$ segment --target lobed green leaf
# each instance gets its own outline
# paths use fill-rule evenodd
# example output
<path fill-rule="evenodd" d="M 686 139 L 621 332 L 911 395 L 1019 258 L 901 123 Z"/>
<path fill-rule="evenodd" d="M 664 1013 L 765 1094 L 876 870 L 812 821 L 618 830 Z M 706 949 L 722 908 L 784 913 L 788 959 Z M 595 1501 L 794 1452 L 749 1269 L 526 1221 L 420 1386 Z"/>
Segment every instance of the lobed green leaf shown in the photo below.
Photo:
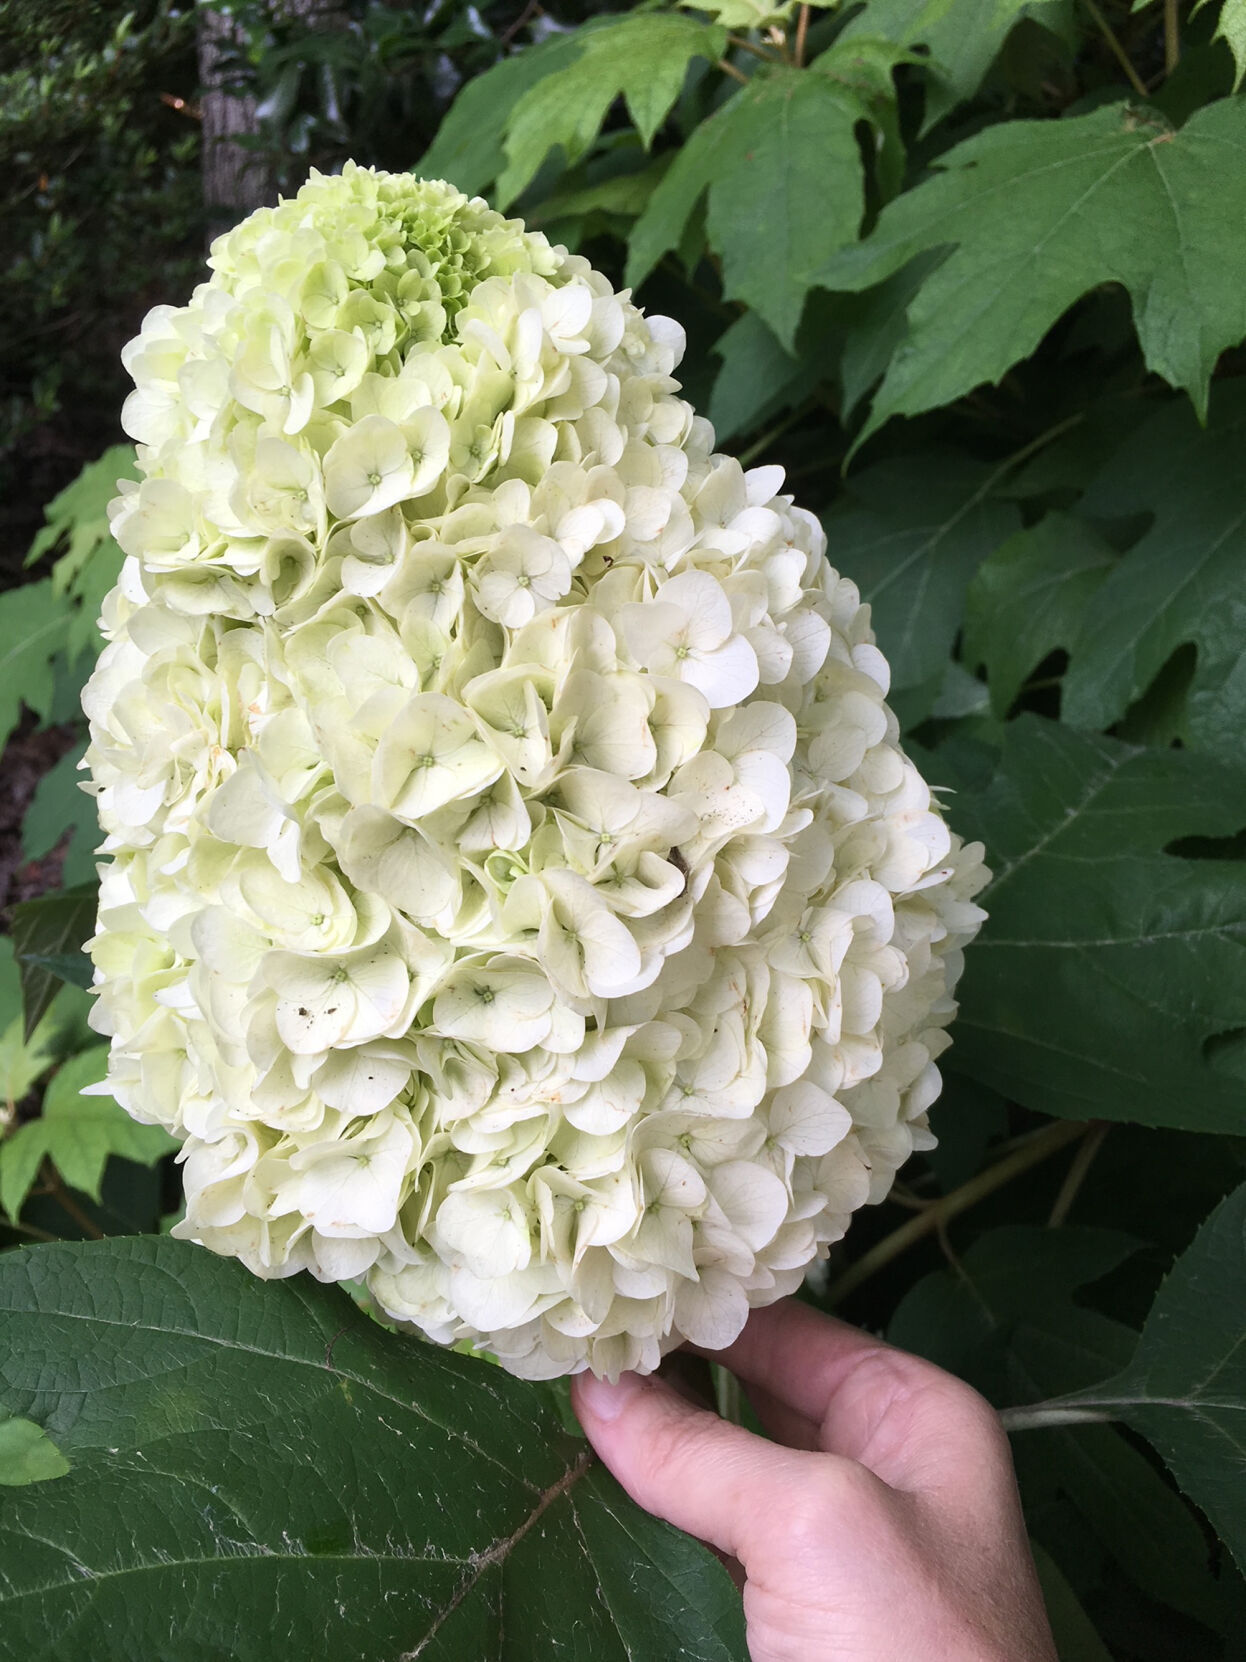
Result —
<path fill-rule="evenodd" d="M 1143 750 L 1025 715 L 1008 726 L 998 773 L 985 791 L 958 796 L 955 817 L 960 831 L 984 839 L 996 875 L 981 899 L 990 917 L 967 959 L 952 1063 L 1013 1099 L 1044 1112 L 1240 1134 L 1246 1129 L 1241 1080 L 1217 1066 L 1208 1041 L 1246 1026 L 1246 864 L 1229 859 L 1187 859 L 1161 849 L 1185 836 L 1225 837 L 1246 826 L 1246 769 L 1239 761 L 1174 750 Z"/>
<path fill-rule="evenodd" d="M 340 1662 L 457 1662 L 484 1655 L 612 1661 L 681 1655 L 690 1662 L 744 1662 L 741 1603 L 722 1567 L 698 1544 L 636 1509 L 560 1423 L 547 1391 L 373 1324 L 338 1290 L 301 1278 L 266 1284 L 195 1246 L 163 1237 L 31 1249 L 0 1258 L 0 1403 L 43 1426 L 73 1466 L 61 1480 L 12 1493 L 0 1539 L 0 1617 L 7 1645 L 35 1662 L 62 1662 L 61 1636 L 72 1629 L 76 1654 L 100 1662 L 159 1656 L 162 1662 L 294 1662 L 330 1654 Z"/>
<path fill-rule="evenodd" d="M 853 87 L 826 74 L 778 67 L 761 70 L 693 133 L 677 155 L 631 234 L 625 281 L 635 288 L 664 254 L 678 247 L 686 226 L 702 197 L 707 197 L 706 228 L 710 246 L 723 257 L 723 293 L 748 304 L 790 351 L 814 271 L 837 249 L 856 238 L 864 209 L 864 191 L 856 125 L 872 119 L 870 107 Z"/>
<path fill-rule="evenodd" d="M 1246 225 L 1246 104 L 1226 98 L 1199 110 L 1177 131 L 1156 113 L 1121 103 L 1058 121 L 1011 121 L 991 126 L 939 158 L 935 176 L 886 205 L 871 236 L 808 271 L 811 280 L 833 290 L 859 291 L 883 282 L 927 250 L 951 248 L 908 306 L 906 332 L 893 353 L 861 437 L 867 437 L 895 414 L 911 415 L 950 403 L 984 382 L 995 382 L 1036 348 L 1046 331 L 1077 299 L 1100 283 L 1120 282 L 1130 294 L 1138 337 L 1148 367 L 1188 393 L 1200 416 L 1206 413 L 1210 376 L 1222 351 L 1246 337 L 1246 289 L 1236 280 L 1238 226 Z"/>

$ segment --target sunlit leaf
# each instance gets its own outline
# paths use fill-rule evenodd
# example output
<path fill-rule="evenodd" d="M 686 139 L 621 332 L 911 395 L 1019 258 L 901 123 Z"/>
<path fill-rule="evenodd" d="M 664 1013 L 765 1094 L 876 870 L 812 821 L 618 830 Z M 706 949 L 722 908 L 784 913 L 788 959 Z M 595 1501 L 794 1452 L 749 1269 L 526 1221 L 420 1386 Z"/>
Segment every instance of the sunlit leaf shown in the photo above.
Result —
<path fill-rule="evenodd" d="M 1234 98 L 1207 105 L 1176 131 L 1159 116 L 1120 103 L 1058 121 L 1012 121 L 991 126 L 939 157 L 936 175 L 886 206 L 870 238 L 809 269 L 810 278 L 833 290 L 861 290 L 881 283 L 929 249 L 952 248 L 907 307 L 908 326 L 890 361 L 862 437 L 896 414 L 913 414 L 947 404 L 1029 356 L 1053 323 L 1082 295 L 1101 283 L 1118 282 L 1128 290 L 1147 367 L 1187 392 L 1201 415 L 1206 409 L 1210 376 L 1221 352 L 1246 337 L 1246 288 L 1235 280 L 1246 219 L 1246 106 Z"/>

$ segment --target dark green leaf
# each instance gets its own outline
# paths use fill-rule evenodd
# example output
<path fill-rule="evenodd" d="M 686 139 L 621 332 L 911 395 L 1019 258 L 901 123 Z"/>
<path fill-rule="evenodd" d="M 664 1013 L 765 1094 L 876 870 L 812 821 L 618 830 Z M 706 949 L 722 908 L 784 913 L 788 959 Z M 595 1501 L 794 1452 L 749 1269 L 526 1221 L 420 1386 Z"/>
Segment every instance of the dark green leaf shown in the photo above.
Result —
<path fill-rule="evenodd" d="M 707 413 L 720 443 L 751 431 L 776 412 L 801 402 L 818 382 L 820 369 L 815 359 L 795 357 L 785 351 L 755 312 L 747 311 L 728 328 L 712 350 L 722 361 Z"/>
<path fill-rule="evenodd" d="M 1213 1066 L 1204 1049 L 1211 1036 L 1246 1026 L 1246 865 L 1226 860 L 1188 860 L 1161 851 L 1181 836 L 1229 836 L 1246 826 L 1246 766 L 1187 752 L 1141 750 L 1025 715 L 1009 725 L 999 772 L 983 795 L 958 795 L 954 817 L 961 831 L 984 840 L 996 877 L 982 898 L 990 919 L 969 954 L 961 988 L 955 1064 L 1004 1094 L 1043 1112 L 1242 1133 L 1242 1082 Z"/>
<path fill-rule="evenodd" d="M 1075 1390 L 1126 1364 L 1138 1337 L 1129 1327 L 1074 1302 L 1075 1292 L 1115 1270 L 1141 1243 L 1112 1229 L 1013 1227 L 997 1228 L 979 1237 L 960 1260 L 956 1274 L 944 1270 L 923 1279 L 905 1296 L 890 1326 L 888 1338 L 966 1376 L 1000 1403 L 1031 1402 L 1037 1396 Z M 1109 1425 L 1089 1425 L 1043 1431 L 1041 1446 L 1028 1434 L 1016 1446 L 1022 1474 L 1066 1494 L 1105 1547 L 1143 1592 L 1211 1626 L 1224 1615 L 1222 1591 L 1211 1574 L 1206 1538 L 1195 1516 L 1149 1461 Z"/>
<path fill-rule="evenodd" d="M 72 1628 L 75 1656 L 103 1662 L 159 1657 L 162 1662 L 284 1662 L 331 1656 L 339 1662 L 463 1662 L 500 1651 L 519 1660 L 687 1657 L 688 1662 L 744 1662 L 741 1603 L 722 1567 L 698 1544 L 636 1509 L 559 1422 L 548 1393 L 491 1368 L 380 1329 L 339 1291 L 302 1278 L 268 1284 L 188 1243 L 151 1237 L 34 1249 L 0 1258 L 0 1393 L 12 1410 L 43 1423 L 73 1464 L 67 1478 L 11 1496 L 0 1541 L 0 1615 L 7 1648 L 33 1662 L 65 1662 L 61 1637 Z"/>
<path fill-rule="evenodd" d="M 991 493 L 999 473 L 958 453 L 930 450 L 885 461 L 850 479 L 851 497 L 862 506 L 848 506 L 827 518 L 828 556 L 835 567 L 858 584 L 864 599 L 870 602 L 879 644 L 891 664 L 893 685 L 901 690 L 940 678 L 961 621 L 966 589 L 973 571 L 1020 525 L 1020 513 L 1013 504 L 999 501 Z"/>
<path fill-rule="evenodd" d="M 1105 1276 L 1138 1249 L 1139 1243 L 1121 1231 L 1080 1228 L 1046 1229 L 1013 1226 L 995 1229 L 979 1238 L 960 1261 L 962 1274 L 939 1271 L 918 1282 L 901 1301 L 888 1328 L 888 1340 L 964 1375 L 968 1359 L 994 1335 L 1008 1341 L 1017 1324 L 1059 1326 L 1074 1308 L 1071 1301 L 1076 1290 Z M 1131 1348 L 1132 1335 L 1126 1335 L 1126 1349 Z"/>
<path fill-rule="evenodd" d="M 850 418 L 869 389 L 881 378 L 908 329 L 907 309 L 922 285 L 946 255 L 946 250 L 940 249 L 915 258 L 881 284 L 862 293 L 836 297 L 844 310 L 846 334 L 839 365 L 844 419 Z"/>
<path fill-rule="evenodd" d="M 994 713 L 1005 716 L 1029 675 L 1056 648 L 1070 648 L 1078 637 L 1088 604 L 1117 558 L 1111 547 L 1084 521 L 1055 512 L 1007 540 L 986 559 L 969 585 L 962 656 L 968 665 L 985 665 Z"/>
<path fill-rule="evenodd" d="M 1156 1446 L 1182 1487 L 1206 1513 L 1241 1565 L 1246 1561 L 1246 1326 L 1246 1188 L 1244 1184 L 1222 1202 L 1164 1281 L 1145 1324 L 1132 1362 L 1114 1379 L 1064 1400 L 1069 1405 L 1106 1408 L 1128 1421 Z"/>
<path fill-rule="evenodd" d="M 1197 646 L 1197 661 L 1185 702 L 1184 738 L 1221 753 L 1237 750 L 1246 721 L 1246 486 L 1240 462 L 1246 443 L 1246 384 L 1237 381 L 1215 389 L 1210 427 L 1205 431 L 1181 402 L 1167 405 L 1125 445 L 1084 497 L 1081 511 L 1111 519 L 1150 510 L 1154 522 L 1091 598 L 1064 685 L 1063 717 L 1074 725 L 1099 728 L 1116 721 L 1148 689 L 1174 651 L 1187 642 Z"/>
<path fill-rule="evenodd" d="M 827 75 L 781 68 L 761 71 L 695 131 L 678 154 L 632 232 L 626 278 L 629 285 L 637 286 L 665 253 L 678 246 L 686 224 L 703 195 L 708 194 L 706 225 L 710 246 L 722 256 L 724 293 L 753 307 L 787 349 L 792 346 L 813 272 L 840 246 L 856 237 L 864 206 L 861 160 L 854 127 L 871 113 L 854 90 Z"/>
<path fill-rule="evenodd" d="M 11 939 L 0 934 L 0 1028 L 7 1028 L 12 1021 L 21 1014 L 21 994 L 19 972 L 13 956 Z"/>
<path fill-rule="evenodd" d="M 1131 296 L 1138 335 L 1148 367 L 1188 392 L 1200 414 L 1206 410 L 1209 377 L 1221 352 L 1246 336 L 1246 289 L 1236 281 L 1235 227 L 1246 226 L 1246 104 L 1231 98 L 1205 107 L 1177 132 L 1156 116 L 1119 104 L 1059 121 L 1013 121 L 991 126 L 939 158 L 937 175 L 885 206 L 873 235 L 810 271 L 810 278 L 833 290 L 860 290 L 882 283 L 920 253 L 953 244 L 953 251 L 928 278 L 908 309 L 908 330 L 892 359 L 862 437 L 896 414 L 913 414 L 949 403 L 984 382 L 998 381 L 1010 366 L 1031 354 L 1049 328 L 1075 300 L 1100 283 L 1120 282 Z"/>
<path fill-rule="evenodd" d="M 524 221 L 532 228 L 544 229 L 552 225 L 584 219 L 591 215 L 599 215 L 616 230 L 619 216 L 634 218 L 642 212 L 669 164 L 669 156 L 664 156 L 637 170 L 610 174 L 580 188 L 562 189 L 525 212 Z"/>
<path fill-rule="evenodd" d="M 1103 1643 L 1069 1583 L 1053 1559 L 1039 1543 L 1032 1542 L 1034 1558 L 1044 1599 L 1061 1662 L 1113 1662 L 1111 1655 Z"/>
<path fill-rule="evenodd" d="M 41 1427 L 26 1419 L 11 1416 L 0 1406 L 0 1487 L 20 1487 L 61 1477 L 70 1471 L 69 1463 Z"/>
<path fill-rule="evenodd" d="M 580 49 L 573 61 L 549 70 L 522 94 L 507 117 L 505 145 L 508 162 L 498 181 L 498 201 L 505 207 L 527 186 L 551 149 L 560 148 L 567 166 L 572 166 L 588 151 L 614 101 L 621 95 L 647 148 L 681 91 L 690 62 L 696 57 L 716 61 L 726 45 L 726 30 L 680 14 L 645 12 L 608 20 L 573 37 Z"/>
<path fill-rule="evenodd" d="M 27 1037 L 33 1032 L 64 980 L 85 987 L 91 984 L 93 970 L 81 945 L 93 931 L 97 906 L 97 887 L 88 884 L 13 906 L 11 936 L 20 974 Z"/>
<path fill-rule="evenodd" d="M 920 43 L 928 48 L 931 61 L 927 79 L 925 126 L 930 127 L 953 108 L 973 95 L 1017 18 L 1027 9 L 1028 0 L 918 0 L 871 0 L 847 27 L 843 38 L 852 40 L 856 35 L 883 36 L 905 47 Z"/>

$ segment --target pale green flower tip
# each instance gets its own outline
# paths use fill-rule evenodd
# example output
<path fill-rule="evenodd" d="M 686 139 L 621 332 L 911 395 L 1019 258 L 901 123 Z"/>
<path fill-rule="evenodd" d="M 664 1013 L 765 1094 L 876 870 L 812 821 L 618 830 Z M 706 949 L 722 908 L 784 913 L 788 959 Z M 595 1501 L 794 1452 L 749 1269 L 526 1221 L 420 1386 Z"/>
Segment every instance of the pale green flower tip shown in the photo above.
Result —
<path fill-rule="evenodd" d="M 528 270 L 552 277 L 557 264 L 546 238 L 491 210 L 481 198 L 470 198 L 447 182 L 363 167 L 349 160 L 337 176 L 315 171 L 293 197 L 257 211 L 213 242 L 208 265 L 231 288 L 253 284 L 284 260 L 297 262 L 311 249 L 321 254 L 307 280 L 303 307 L 305 319 L 321 327 L 336 284 L 345 281 L 379 290 L 411 319 L 431 307 L 438 324 L 437 339 L 452 339 L 453 321 L 475 286 L 486 278 Z"/>

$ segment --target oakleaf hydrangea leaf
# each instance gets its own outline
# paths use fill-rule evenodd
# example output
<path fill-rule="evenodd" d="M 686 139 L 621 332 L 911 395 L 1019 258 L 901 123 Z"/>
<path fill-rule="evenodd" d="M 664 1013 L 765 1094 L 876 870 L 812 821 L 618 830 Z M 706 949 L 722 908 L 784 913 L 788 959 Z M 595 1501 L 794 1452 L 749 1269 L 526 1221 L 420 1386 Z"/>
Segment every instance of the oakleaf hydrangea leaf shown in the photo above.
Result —
<path fill-rule="evenodd" d="M 7 1651 L 50 1659 L 71 1631 L 74 1655 L 100 1662 L 162 1657 L 184 1662 L 300 1662 L 329 1655 L 341 1662 L 463 1662 L 507 1652 L 535 1657 L 745 1662 L 741 1602 L 725 1571 L 699 1543 L 634 1507 L 579 1438 L 563 1431 L 550 1393 L 489 1366 L 393 1335 L 361 1313 L 344 1294 L 303 1277 L 263 1286 L 236 1265 L 169 1238 L 130 1238 L 77 1246 L 40 1247 L 0 1258 L 0 1396 L 11 1411 L 43 1426 L 72 1467 L 55 1482 L 6 1491 L 0 1546 L 0 1617 Z"/>
<path fill-rule="evenodd" d="M 1223 755 L 1238 750 L 1246 718 L 1246 491 L 1239 462 L 1246 444 L 1246 388 L 1235 382 L 1216 387 L 1206 430 L 1180 402 L 1164 407 L 1128 441 L 1089 488 L 1078 511 L 1110 521 L 1150 511 L 1153 522 L 1089 598 L 1064 685 L 1062 715 L 1073 725 L 1098 728 L 1112 724 L 1146 691 L 1175 650 L 1189 642 L 1198 652 L 1180 729 L 1185 741 Z"/>
<path fill-rule="evenodd" d="M 921 0 L 868 0 L 868 4 L 850 21 L 840 38 L 846 43 L 859 35 L 884 37 L 906 47 L 920 43 L 929 50 L 930 63 L 926 78 L 925 127 L 931 126 L 957 104 L 971 98 L 1018 17 L 1027 9 L 1028 0 Z"/>
<path fill-rule="evenodd" d="M 1158 850 L 1186 836 L 1230 837 L 1246 826 L 1246 769 L 1236 760 L 1173 750 L 1142 750 L 1026 715 L 1010 724 L 998 773 L 985 793 L 957 795 L 958 820 L 986 840 L 998 870 L 985 901 L 990 915 L 963 982 L 957 1052 L 958 1065 L 994 1088 L 1042 1112 L 1240 1133 L 1242 1122 L 1242 1082 L 1216 1067 L 1206 1048 L 1212 1037 L 1246 1026 L 1246 865 L 1226 859 L 1190 859 Z"/>
<path fill-rule="evenodd" d="M 18 723 L 23 704 L 44 719 L 50 715 L 55 685 L 53 659 L 65 647 L 71 620 L 70 608 L 55 593 L 50 578 L 9 590 L 0 596 L 0 749 Z"/>
<path fill-rule="evenodd" d="M 862 437 L 896 414 L 911 415 L 951 402 L 983 382 L 997 382 L 1012 364 L 1030 355 L 1050 326 L 1082 295 L 1099 284 L 1117 281 L 1128 290 L 1147 367 L 1187 391 L 1200 415 L 1206 412 L 1210 376 L 1221 352 L 1246 336 L 1246 290 L 1237 280 L 1231 228 L 1246 225 L 1246 106 L 1228 98 L 1202 108 L 1178 131 L 1154 113 L 1119 104 L 1060 121 L 1015 121 L 991 127 L 939 157 L 935 176 L 887 205 L 867 240 L 808 270 L 811 279 L 833 290 L 858 291 L 882 282 L 926 250 L 948 250 L 907 308 L 908 326 L 888 365 Z"/>
<path fill-rule="evenodd" d="M 1119 1376 L 1061 1403 L 1102 1408 L 1126 1421 L 1156 1446 L 1185 1493 L 1201 1506 L 1241 1566 L 1246 1565 L 1246 1349 L 1242 1341 L 1241 1313 L 1246 1296 L 1246 1188 L 1243 1184 L 1217 1207 L 1161 1286 L 1146 1321 L 1133 1359 Z"/>
<path fill-rule="evenodd" d="M 918 687 L 941 676 L 962 618 L 967 584 L 987 556 L 1019 528 L 1020 514 L 1014 503 L 999 500 L 993 489 L 1000 475 L 993 469 L 950 452 L 933 451 L 890 459 L 849 477 L 845 498 L 826 522 L 847 565 L 856 574 L 900 688 Z"/>
<path fill-rule="evenodd" d="M 611 104 L 622 95 L 643 142 L 648 147 L 682 88 L 689 64 L 698 57 L 713 62 L 722 54 L 726 41 L 725 30 L 678 13 L 640 12 L 610 21 L 576 36 L 579 52 L 574 62 L 546 74 L 520 97 L 507 121 L 505 146 L 508 164 L 498 181 L 498 199 L 504 206 L 513 200 L 531 180 L 550 148 L 561 147 L 568 168 L 577 162 L 596 138 Z"/>
<path fill-rule="evenodd" d="M 968 665 L 986 667 L 993 711 L 1001 718 L 1006 715 L 1026 679 L 1051 652 L 1080 640 L 1089 604 L 1116 561 L 1115 551 L 1084 520 L 1053 512 L 1005 540 L 979 567 L 968 588 L 962 656 Z M 1087 640 L 1094 641 L 1093 626 L 1087 626 Z"/>
<path fill-rule="evenodd" d="M 584 35 L 594 27 L 591 21 L 581 30 L 559 33 L 507 56 L 479 75 L 470 78 L 456 96 L 420 166 L 426 174 L 447 179 L 468 194 L 480 193 L 496 180 L 506 161 L 504 139 L 508 122 L 517 103 L 546 76 L 572 65 L 581 51 Z"/>
<path fill-rule="evenodd" d="M 823 59 L 809 72 L 786 68 L 760 71 L 692 134 L 655 191 L 631 235 L 626 281 L 634 287 L 648 274 L 664 253 L 678 246 L 688 220 L 702 197 L 707 196 L 707 233 L 710 246 L 722 256 L 724 290 L 729 298 L 743 300 L 770 326 L 784 347 L 791 348 L 812 275 L 835 250 L 856 237 L 865 205 L 856 124 L 872 119 L 870 107 L 854 88 L 826 73 Z"/>
<path fill-rule="evenodd" d="M 722 365 L 715 382 L 708 414 L 723 442 L 753 429 L 777 410 L 799 404 L 815 387 L 821 367 L 813 353 L 794 357 L 781 347 L 770 330 L 753 311 L 746 311 L 726 329 L 712 348 Z"/>

